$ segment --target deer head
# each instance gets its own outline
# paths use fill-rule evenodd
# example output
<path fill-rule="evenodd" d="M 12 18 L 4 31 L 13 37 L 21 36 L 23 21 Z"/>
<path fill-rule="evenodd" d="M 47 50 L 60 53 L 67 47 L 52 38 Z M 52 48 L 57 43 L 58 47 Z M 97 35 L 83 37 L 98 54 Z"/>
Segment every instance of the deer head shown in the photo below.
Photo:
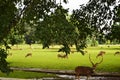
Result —
<path fill-rule="evenodd" d="M 90 54 L 89 55 L 89 61 L 91 62 L 93 70 L 95 70 L 97 66 L 103 62 L 103 56 L 101 56 L 101 60 L 98 62 L 94 63 L 91 59 Z"/>

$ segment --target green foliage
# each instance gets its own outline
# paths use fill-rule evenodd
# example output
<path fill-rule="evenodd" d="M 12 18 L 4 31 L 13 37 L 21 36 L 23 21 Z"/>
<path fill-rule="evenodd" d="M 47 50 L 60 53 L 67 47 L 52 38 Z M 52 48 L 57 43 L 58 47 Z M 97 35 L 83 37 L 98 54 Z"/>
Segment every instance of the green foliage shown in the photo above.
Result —
<path fill-rule="evenodd" d="M 7 53 L 4 49 L 0 48 L 0 70 L 4 73 L 5 73 L 9 74 L 11 71 L 9 65 L 8 67 L 8 62 L 6 61 L 7 55 Z"/>
<path fill-rule="evenodd" d="M 115 7 L 116 7 L 116 3 L 118 3 L 117 0 L 111 0 L 113 1 L 108 0 L 104 1 L 106 0 L 90 0 L 86 5 L 82 5 L 79 7 L 81 8 L 74 11 L 73 10 L 73 14 L 76 20 L 80 22 L 79 23 L 77 22 L 76 21 L 76 25 L 81 25 L 85 27 L 85 26 L 89 26 L 91 30 L 90 32 L 95 32 L 96 34 L 100 34 L 102 35 L 108 31 L 110 31 L 112 24 L 113 21 L 116 13 L 117 11 L 118 10 L 112 9 L 111 8 L 112 5 L 114 9 Z M 81 22 L 83 24 L 78 24 Z M 86 25 L 83 25 L 84 24 Z"/>
<path fill-rule="evenodd" d="M 0 43 L 2 41 L 4 37 L 6 37 L 9 33 L 12 27 L 15 27 L 13 25 L 17 22 L 13 20 L 15 19 L 13 18 L 17 17 L 15 15 L 17 11 L 17 10 L 14 3 L 16 1 L 14 0 L 0 0 L 0 28 L 1 26 L 0 33 Z"/>
<path fill-rule="evenodd" d="M 111 30 L 110 31 L 106 36 L 107 39 L 111 41 L 111 42 L 116 41 L 119 43 L 120 43 L 120 35 L 119 37 L 120 33 L 120 3 L 116 8 L 115 6 L 116 14 L 115 12 L 116 16 L 114 18 L 114 22 L 112 26 L 111 25 Z"/>
<path fill-rule="evenodd" d="M 120 33 L 120 25 L 113 25 L 112 27 L 111 34 L 112 32 L 111 36 L 112 34 L 112 39 L 117 39 L 120 43 L 120 35 L 119 37 Z"/>
<path fill-rule="evenodd" d="M 8 36 L 8 43 L 12 45 L 13 47 L 16 43 L 17 44 L 23 43 L 23 39 L 22 35 L 20 35 L 17 33 L 14 32 L 12 33 Z"/>
<path fill-rule="evenodd" d="M 105 36 L 108 41 L 109 39 L 111 43 L 115 41 L 116 42 L 120 43 L 120 35 L 119 37 L 120 33 L 120 24 L 118 23 L 119 24 L 114 24 L 111 29 L 111 31 L 107 34 L 105 35 L 107 36 Z"/>
<path fill-rule="evenodd" d="M 31 24 L 37 24 L 35 23 L 39 22 L 39 20 L 44 18 L 47 14 L 51 12 L 50 9 L 55 7 L 56 6 L 54 0 L 32 0 L 34 1 L 28 0 L 24 0 L 24 5 L 26 6 L 24 14 L 24 18 L 23 16 L 24 20 L 28 23 L 31 23 L 32 20 L 34 22 Z"/>
<path fill-rule="evenodd" d="M 36 26 L 36 33 L 35 33 L 37 38 L 40 39 L 42 44 L 43 44 L 43 48 L 48 47 L 52 44 L 59 44 L 64 46 L 62 49 L 62 51 L 65 50 L 64 52 L 66 52 L 66 54 L 70 53 L 69 47 L 74 44 L 75 32 L 75 27 L 66 19 L 67 13 L 68 11 L 62 8 L 62 6 L 58 6 L 55 10 L 55 12 L 50 15 L 46 16 L 43 21 L 40 22 L 38 26 Z"/>

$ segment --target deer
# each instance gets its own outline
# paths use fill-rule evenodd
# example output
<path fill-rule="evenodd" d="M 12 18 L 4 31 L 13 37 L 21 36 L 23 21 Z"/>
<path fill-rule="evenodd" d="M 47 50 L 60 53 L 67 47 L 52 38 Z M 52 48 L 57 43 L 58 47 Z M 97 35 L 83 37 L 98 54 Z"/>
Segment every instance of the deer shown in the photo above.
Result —
<path fill-rule="evenodd" d="M 74 53 L 76 51 L 71 51 L 71 53 Z"/>
<path fill-rule="evenodd" d="M 24 56 L 26 57 L 31 56 L 32 58 L 32 53 L 28 53 Z"/>
<path fill-rule="evenodd" d="M 95 73 L 95 70 L 97 66 L 103 62 L 103 56 L 101 56 L 101 60 L 99 62 L 93 63 L 93 62 L 90 57 L 90 53 L 89 56 L 89 60 L 92 65 L 92 67 L 86 66 L 79 66 L 75 67 L 75 78 L 79 80 L 80 80 L 80 75 L 86 75 L 87 76 L 87 80 L 88 80 L 90 76 L 94 73 Z"/>
<path fill-rule="evenodd" d="M 10 56 L 14 55 L 11 53 L 6 54 L 9 56 Z"/>
<path fill-rule="evenodd" d="M 106 52 L 105 51 L 101 51 L 97 54 L 96 58 L 100 57 L 98 56 L 103 56 Z"/>
<path fill-rule="evenodd" d="M 68 55 L 67 54 L 63 54 L 62 56 L 62 54 L 58 54 L 57 57 L 60 58 L 68 58 Z"/>
<path fill-rule="evenodd" d="M 118 54 L 120 54 L 120 52 L 118 51 L 114 53 L 114 56 Z"/>

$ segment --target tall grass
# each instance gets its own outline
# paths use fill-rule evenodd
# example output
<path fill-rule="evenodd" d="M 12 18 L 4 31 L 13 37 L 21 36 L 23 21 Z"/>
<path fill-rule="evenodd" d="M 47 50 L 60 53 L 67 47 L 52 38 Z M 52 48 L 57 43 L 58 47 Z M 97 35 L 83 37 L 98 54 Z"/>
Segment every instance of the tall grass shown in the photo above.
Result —
<path fill-rule="evenodd" d="M 98 62 L 99 60 L 100 59 L 96 59 L 96 56 L 101 50 L 106 52 L 106 53 L 103 58 L 104 58 L 102 63 L 96 68 L 97 72 L 120 72 L 120 55 L 113 56 L 116 51 L 120 51 L 120 49 L 119 45 L 113 45 L 109 47 L 108 47 L 104 45 L 96 47 L 89 47 L 85 49 L 88 53 L 87 52 L 84 56 L 80 54 L 82 53 L 76 52 L 72 53 L 68 55 L 68 59 L 61 59 L 57 57 L 58 52 L 57 52 L 60 46 L 54 46 L 49 48 L 51 49 L 43 49 L 42 50 L 41 45 L 34 44 L 36 45 L 32 45 L 32 48 L 34 49 L 30 49 L 28 45 L 19 45 L 20 50 L 15 49 L 15 47 L 12 47 L 12 48 L 9 52 L 13 54 L 10 56 L 8 56 L 7 60 L 10 64 L 10 66 L 21 67 L 32 67 L 36 68 L 51 69 L 69 70 L 74 70 L 75 67 L 79 65 L 84 66 L 91 66 L 91 63 L 89 61 L 89 54 L 91 54 L 91 57 L 94 62 Z M 28 74 L 28 75 L 25 76 L 24 75 L 23 78 L 29 77 L 28 76 L 29 75 L 30 76 L 31 73 L 17 71 L 19 72 L 12 73 L 11 72 L 10 77 L 16 77 L 11 75 L 17 75 L 26 74 L 24 73 Z M 28 53 L 32 53 L 32 57 L 30 56 L 26 58 L 25 59 L 25 55 Z M 35 74 L 31 77 L 36 77 L 35 75 L 38 75 L 38 73 L 32 73 L 33 74 Z M 0 74 L 0 75 L 4 76 L 6 75 Z M 23 76 L 16 76 L 17 77 L 21 77 Z M 63 54 L 62 52 L 61 54 Z M 41 77 L 40 75 L 39 77 Z"/>

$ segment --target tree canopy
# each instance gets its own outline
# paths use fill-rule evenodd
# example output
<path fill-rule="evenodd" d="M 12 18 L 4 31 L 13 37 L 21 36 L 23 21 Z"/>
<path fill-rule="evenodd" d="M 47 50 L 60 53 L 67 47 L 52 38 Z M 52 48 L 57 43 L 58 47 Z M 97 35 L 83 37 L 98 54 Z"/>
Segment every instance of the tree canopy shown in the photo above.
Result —
<path fill-rule="evenodd" d="M 116 34 L 120 33 L 120 29 L 119 31 L 120 25 L 120 1 L 116 0 L 89 0 L 89 2 L 85 5 L 81 5 L 79 9 L 73 11 L 72 15 L 68 15 L 68 9 L 64 9 L 62 5 L 60 0 L 60 3 L 56 3 L 56 0 L 0 0 L 0 28 L 1 26 L 0 33 L 0 42 L 5 44 L 6 49 L 8 49 L 8 45 L 6 44 L 7 40 L 10 36 L 16 32 L 20 35 L 25 35 L 26 31 L 25 28 L 27 28 L 26 24 L 33 28 L 34 30 L 33 37 L 38 40 L 43 44 L 43 48 L 49 47 L 50 45 L 55 44 L 63 45 L 63 47 L 58 51 L 62 51 L 69 55 L 70 51 L 70 46 L 74 45 L 76 46 L 76 50 L 80 52 L 84 55 L 83 49 L 88 46 L 86 44 L 86 39 L 88 35 L 92 37 L 96 37 L 100 36 L 97 34 L 101 34 L 101 35 L 105 34 L 109 34 L 112 36 L 112 40 L 113 39 L 117 39 L 120 40 L 119 36 L 114 37 Z M 4 49 L 0 48 L 0 65 L 0 70 L 3 72 L 7 72 L 11 71 L 7 68 L 9 68 L 8 64 L 5 60 L 7 56 L 6 57 L 7 51 Z M 66 4 L 69 0 L 63 0 Z M 111 39 L 111 38 L 109 38 L 107 39 Z M 4 64 L 1 63 L 6 63 Z"/>

